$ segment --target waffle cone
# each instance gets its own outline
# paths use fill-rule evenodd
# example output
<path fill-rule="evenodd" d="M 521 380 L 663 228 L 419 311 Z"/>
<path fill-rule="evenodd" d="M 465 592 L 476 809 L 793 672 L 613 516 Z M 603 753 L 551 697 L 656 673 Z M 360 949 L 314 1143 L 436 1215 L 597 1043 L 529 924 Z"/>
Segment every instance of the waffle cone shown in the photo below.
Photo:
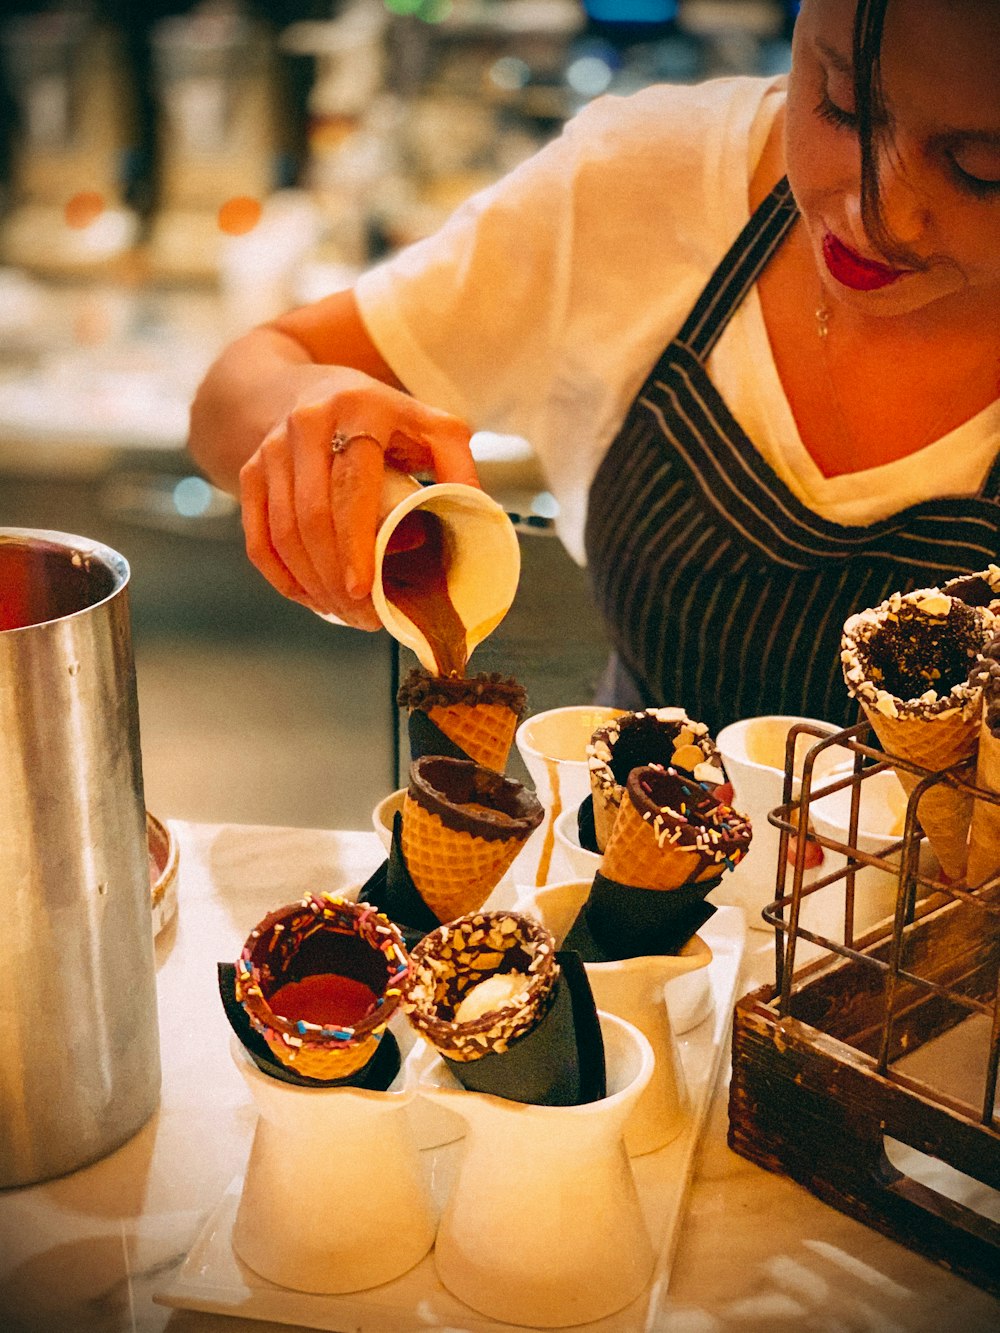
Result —
<path fill-rule="evenodd" d="M 591 787 L 593 798 L 593 807 L 595 834 L 598 851 L 604 853 L 610 840 L 622 802 L 621 797 L 624 789 L 620 786 L 610 790 L 596 781 L 591 773 Z"/>
<path fill-rule="evenodd" d="M 364 1067 L 374 1055 L 379 1043 L 379 1038 L 373 1035 L 353 1044 L 337 1047 L 320 1045 L 312 1046 L 305 1044 L 298 1048 L 291 1047 L 277 1034 L 265 1033 L 264 1037 L 271 1052 L 281 1064 L 302 1076 L 327 1081 L 346 1078 Z"/>
<path fill-rule="evenodd" d="M 518 714 L 502 704 L 488 703 L 436 705 L 429 709 L 428 715 L 438 728 L 442 731 L 474 761 L 498 772 L 504 772 L 518 722 Z"/>
<path fill-rule="evenodd" d="M 906 759 L 934 773 L 971 758 L 975 751 L 979 727 L 978 718 L 964 718 L 961 709 L 944 718 L 888 717 L 865 704 L 866 715 L 887 755 Z M 921 798 L 917 813 L 922 827 L 944 873 L 951 879 L 958 879 L 965 874 L 969 830 L 973 801 L 968 794 L 943 783 L 929 789 Z M 909 796 L 923 777 L 897 768 L 896 775 Z"/>
<path fill-rule="evenodd" d="M 503 839 L 488 839 L 448 828 L 439 816 L 427 810 L 408 793 L 404 799 L 402 827 L 402 850 L 407 869 L 419 893 L 435 916 L 443 923 L 480 909 L 523 845 L 524 837 L 519 834 Z"/>
<path fill-rule="evenodd" d="M 969 885 L 976 885 L 1000 871 L 1000 807 L 980 799 L 974 801 L 971 823 L 966 877 Z M 981 727 L 976 768 L 976 785 L 1000 794 L 1000 738 L 996 737 L 984 721 Z"/>
<path fill-rule="evenodd" d="M 676 888 L 697 878 L 718 878 L 718 865 L 709 865 L 698 875 L 701 858 L 698 852 L 674 846 L 667 842 L 661 847 L 653 828 L 627 797 L 622 800 L 601 864 L 601 873 L 607 879 L 641 888 L 667 890 Z"/>

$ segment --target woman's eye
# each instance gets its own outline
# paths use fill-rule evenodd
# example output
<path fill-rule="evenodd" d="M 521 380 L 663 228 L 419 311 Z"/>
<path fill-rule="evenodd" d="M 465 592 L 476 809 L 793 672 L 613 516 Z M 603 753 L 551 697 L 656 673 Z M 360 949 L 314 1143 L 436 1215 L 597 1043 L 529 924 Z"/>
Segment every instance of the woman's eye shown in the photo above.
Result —
<path fill-rule="evenodd" d="M 974 175 L 963 169 L 954 158 L 949 157 L 949 161 L 952 172 L 961 187 L 977 197 L 988 197 L 1000 194 L 1000 179 L 985 179 Z"/>
<path fill-rule="evenodd" d="M 857 129 L 857 119 L 854 113 L 845 110 L 833 102 L 827 94 L 823 93 L 815 111 L 822 119 L 838 128 Z"/>

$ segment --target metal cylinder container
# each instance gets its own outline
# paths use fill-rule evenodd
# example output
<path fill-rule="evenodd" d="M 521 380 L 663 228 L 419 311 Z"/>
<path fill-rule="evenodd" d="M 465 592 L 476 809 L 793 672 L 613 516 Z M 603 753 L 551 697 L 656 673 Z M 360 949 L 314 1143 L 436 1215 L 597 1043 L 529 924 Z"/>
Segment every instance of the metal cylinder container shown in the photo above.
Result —
<path fill-rule="evenodd" d="M 94 541 L 56 532 L 0 528 L 0 1099 L 0 1187 L 20 1186 L 61 1175 L 103 1156 L 135 1134 L 159 1104 L 160 1070 L 148 861 L 136 687 L 128 602 L 129 567 L 122 555 Z"/>

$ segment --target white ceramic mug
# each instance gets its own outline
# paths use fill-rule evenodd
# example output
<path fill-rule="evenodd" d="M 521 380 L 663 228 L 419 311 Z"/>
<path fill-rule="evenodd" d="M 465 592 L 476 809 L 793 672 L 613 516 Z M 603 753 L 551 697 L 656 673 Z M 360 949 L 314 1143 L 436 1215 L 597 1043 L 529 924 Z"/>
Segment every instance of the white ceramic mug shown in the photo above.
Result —
<path fill-rule="evenodd" d="M 862 852 L 883 856 L 886 847 L 902 839 L 908 800 L 906 793 L 893 771 L 884 770 L 865 777 L 860 781 L 860 804 L 855 844 Z M 870 866 L 856 870 L 855 879 L 854 934 L 859 936 L 894 914 L 898 889 L 898 869 L 895 874 Z M 850 817 L 852 786 L 810 802 L 810 822 L 819 834 L 850 846 Z M 925 838 L 920 844 L 920 870 L 930 879 L 936 874 L 937 865 Z M 846 858 L 828 850 L 829 868 L 846 864 Z M 844 886 L 830 886 L 837 894 L 842 913 L 846 892 Z M 897 852 L 885 858 L 898 867 L 901 853 Z"/>
<path fill-rule="evenodd" d="M 534 785 L 536 793 L 546 812 L 546 818 L 529 842 L 537 851 L 537 884 L 545 883 L 549 877 L 555 841 L 554 824 L 564 810 L 577 807 L 591 792 L 586 750 L 594 731 L 612 718 L 622 715 L 623 710 L 597 705 L 571 705 L 538 713 L 526 719 L 516 731 L 516 744 Z"/>
<path fill-rule="evenodd" d="M 767 819 L 770 812 L 783 804 L 785 752 L 788 733 L 794 724 L 807 723 L 832 735 L 838 730 L 832 724 L 806 717 L 771 715 L 741 720 L 722 729 L 716 739 L 733 792 L 732 805 L 751 820 L 753 836 L 748 854 L 710 895 L 715 905 L 735 905 L 743 908 L 751 928 L 772 930 L 760 915 L 765 907 L 774 900 L 780 833 Z M 801 925 L 825 935 L 835 931 L 842 914 L 830 909 L 831 891 L 823 890 L 803 902 Z M 817 793 L 835 772 L 853 764 L 853 754 L 843 746 L 832 746 L 817 757 L 812 774 L 812 792 Z M 797 739 L 792 794 L 793 799 L 799 795 L 803 763 L 807 753 L 824 738 L 805 733 Z M 808 885 L 831 870 L 826 862 L 805 872 L 804 882 Z M 783 890 L 791 893 L 791 866 Z"/>

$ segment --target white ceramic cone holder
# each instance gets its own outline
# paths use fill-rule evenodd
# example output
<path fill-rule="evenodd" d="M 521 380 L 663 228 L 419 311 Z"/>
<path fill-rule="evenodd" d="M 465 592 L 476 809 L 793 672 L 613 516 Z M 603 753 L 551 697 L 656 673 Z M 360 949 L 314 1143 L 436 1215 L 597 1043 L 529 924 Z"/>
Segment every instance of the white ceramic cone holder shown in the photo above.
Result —
<path fill-rule="evenodd" d="M 577 807 L 590 793 L 590 780 L 586 749 L 595 730 L 622 712 L 618 709 L 596 705 L 570 705 L 534 714 L 519 725 L 515 738 L 517 747 L 545 811 L 544 823 L 532 834 L 528 844 L 534 854 L 523 854 L 526 862 L 537 867 L 535 882 L 541 885 L 549 880 L 555 851 L 555 824 L 564 810 Z"/>
<path fill-rule="evenodd" d="M 706 969 L 713 956 L 709 948 L 696 934 L 677 955 L 653 955 L 585 965 L 597 1007 L 620 1018 L 637 1028 L 649 1041 L 655 1057 L 654 1071 L 625 1128 L 625 1142 L 630 1156 L 640 1156 L 665 1146 L 682 1131 L 688 1109 L 687 1090 L 676 1044 L 676 1035 L 666 997 L 668 984 Z M 576 881 L 520 890 L 516 908 L 541 921 L 561 943 L 590 892 L 589 882 Z"/>
<path fill-rule="evenodd" d="M 600 1101 L 570 1108 L 527 1105 L 462 1088 L 440 1059 L 423 1074 L 421 1094 L 457 1112 L 468 1125 L 458 1175 L 442 1215 L 435 1248 L 435 1268 L 445 1289 L 475 1310 L 496 1320 L 542 1328 L 563 1327 L 602 1318 L 626 1306 L 639 1295 L 651 1277 L 654 1255 L 622 1137 L 626 1123 L 653 1072 L 653 1054 L 646 1037 L 629 1025 L 603 1012 L 600 1016 L 607 1065 L 608 1095 Z"/>
<path fill-rule="evenodd" d="M 250 1269 L 275 1284 L 305 1292 L 330 1294 L 358 1291 L 387 1282 L 410 1270 L 431 1249 L 436 1218 L 407 1112 L 416 1092 L 412 1082 L 385 1092 L 345 1087 L 313 1088 L 291 1085 L 261 1073 L 238 1040 L 232 1038 L 231 1054 L 257 1105 L 259 1116 L 233 1232 L 233 1250 Z"/>

